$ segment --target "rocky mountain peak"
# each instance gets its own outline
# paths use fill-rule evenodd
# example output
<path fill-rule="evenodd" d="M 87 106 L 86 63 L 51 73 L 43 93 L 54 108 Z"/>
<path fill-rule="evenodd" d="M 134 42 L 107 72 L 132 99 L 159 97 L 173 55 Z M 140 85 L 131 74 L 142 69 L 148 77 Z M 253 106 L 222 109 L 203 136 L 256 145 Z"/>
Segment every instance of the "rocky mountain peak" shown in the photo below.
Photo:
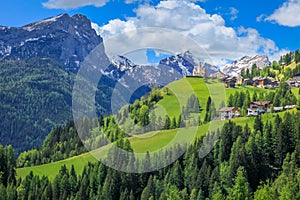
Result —
<path fill-rule="evenodd" d="M 127 58 L 123 56 L 117 55 L 118 56 L 114 56 L 111 61 L 113 65 L 114 65 L 119 69 L 122 71 L 125 71 L 133 68 L 137 65 L 136 64 L 132 62 L 132 61 Z"/>
<path fill-rule="evenodd" d="M 256 55 L 251 57 L 249 56 L 245 56 L 240 59 L 241 60 L 235 61 L 234 61 L 230 64 L 228 64 L 221 68 L 221 71 L 226 74 L 231 75 L 240 75 L 242 69 L 247 69 L 251 70 L 252 67 L 255 63 L 259 69 L 263 69 L 263 68 L 271 66 L 271 63 L 266 55 Z"/>
<path fill-rule="evenodd" d="M 198 62 L 196 58 L 195 59 L 191 52 L 187 51 L 186 52 L 175 55 L 164 59 L 159 62 L 159 66 L 161 67 L 168 66 L 175 69 L 177 71 L 185 76 L 187 75 L 191 75 L 193 71 L 194 67 L 198 65 Z"/>
<path fill-rule="evenodd" d="M 97 34 L 91 25 L 91 21 L 83 15 L 77 14 L 72 17 L 66 14 L 62 14 L 57 16 L 49 18 L 20 27 L 10 28 L 12 27 L 0 27 L 0 60 L 26 60 L 38 57 L 46 57 L 51 58 L 57 61 L 61 64 L 61 67 L 67 70 L 76 72 L 78 69 L 80 64 L 91 51 L 103 41 L 101 37 Z"/>
<path fill-rule="evenodd" d="M 186 51 L 186 52 L 175 55 L 162 60 L 159 62 L 159 66 L 164 67 L 164 66 L 168 66 L 175 69 L 176 70 L 180 73 L 185 76 L 192 75 L 193 73 L 194 68 L 198 66 L 200 61 L 199 60 L 199 59 L 194 56 L 190 51 Z M 204 62 L 203 67 L 206 68 L 208 75 L 210 75 L 214 74 L 218 72 L 218 68 L 214 66 Z"/>
<path fill-rule="evenodd" d="M 62 14 L 57 16 L 56 16 L 44 19 L 44 20 L 39 21 L 35 22 L 25 25 L 22 27 L 23 29 L 28 31 L 32 31 L 36 30 L 41 29 L 55 23 L 60 22 L 65 23 L 63 22 L 70 18 L 70 16 L 66 14 Z"/>

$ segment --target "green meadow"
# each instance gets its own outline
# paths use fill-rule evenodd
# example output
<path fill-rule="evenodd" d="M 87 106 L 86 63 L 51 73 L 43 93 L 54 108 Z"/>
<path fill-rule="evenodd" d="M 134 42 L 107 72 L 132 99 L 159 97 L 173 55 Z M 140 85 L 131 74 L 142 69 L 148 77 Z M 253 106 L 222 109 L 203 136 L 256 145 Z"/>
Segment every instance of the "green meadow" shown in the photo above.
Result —
<path fill-rule="evenodd" d="M 202 109 L 205 110 L 206 102 L 209 96 L 211 96 L 215 103 L 217 108 L 221 102 L 226 100 L 229 96 L 237 91 L 244 91 L 248 90 L 251 94 L 255 91 L 267 91 L 263 89 L 250 87 L 242 87 L 231 89 L 225 89 L 224 85 L 216 81 L 211 81 L 206 84 L 202 78 L 185 78 L 180 80 L 173 82 L 168 85 L 169 91 L 162 100 L 158 102 L 158 112 L 162 112 L 162 107 L 169 116 L 178 116 L 181 111 L 181 105 L 185 105 L 189 96 L 194 93 L 198 98 Z M 136 153 L 154 152 L 173 144 L 184 144 L 193 142 L 197 138 L 204 135 L 209 131 L 215 131 L 222 128 L 224 121 L 212 121 L 212 122 L 196 127 L 192 127 L 169 130 L 156 131 L 134 136 L 129 138 L 132 147 Z M 91 153 L 86 153 L 70 158 L 64 160 L 43 165 L 23 168 L 17 168 L 17 176 L 23 178 L 32 171 L 34 175 L 47 176 L 52 180 L 64 164 L 69 170 L 73 164 L 74 165 L 76 172 L 80 174 L 83 170 L 85 165 L 89 162 L 94 163 L 98 160 L 92 155 L 96 155 L 97 158 L 105 158 L 111 145 L 108 145 L 95 150 Z M 241 117 L 231 120 L 240 125 L 244 125 L 247 123 L 252 129 L 255 117 Z M 262 117 L 263 121 L 272 120 L 274 119 L 275 114 L 264 114 Z M 205 113 L 203 110 L 200 115 L 203 120 Z M 285 111 L 289 113 L 294 111 Z M 280 115 L 285 114 L 282 111 Z M 294 93 L 299 92 L 295 90 Z"/>

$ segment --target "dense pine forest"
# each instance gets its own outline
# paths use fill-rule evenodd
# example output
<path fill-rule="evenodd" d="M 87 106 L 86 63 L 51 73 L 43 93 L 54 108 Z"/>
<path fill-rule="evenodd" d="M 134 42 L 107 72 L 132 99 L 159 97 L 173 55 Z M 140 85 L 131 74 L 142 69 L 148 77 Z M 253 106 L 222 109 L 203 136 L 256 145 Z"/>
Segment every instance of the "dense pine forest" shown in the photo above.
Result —
<path fill-rule="evenodd" d="M 298 199 L 300 195 L 300 184 L 299 180 L 300 168 L 300 112 L 286 113 L 282 118 L 277 114 L 273 120 L 263 123 L 260 117 L 256 117 L 253 128 L 246 125 L 242 128 L 229 120 L 221 130 L 214 133 L 209 133 L 210 138 L 219 133 L 220 138 L 210 153 L 203 159 L 199 159 L 199 150 L 204 137 L 199 138 L 180 159 L 168 167 L 149 173 L 137 174 L 120 172 L 107 167 L 100 162 L 87 165 L 82 174 L 77 174 L 73 167 L 69 170 L 63 166 L 52 183 L 47 177 L 39 177 L 31 174 L 23 180 L 16 180 L 14 152 L 10 146 L 0 148 L 1 163 L 0 168 L 1 174 L 0 199 L 148 199 L 251 199 Z M 129 166 L 139 168 L 148 167 L 154 163 L 150 156 L 142 163 L 126 161 Z M 125 139 L 121 139 L 117 144 L 130 151 L 130 143 Z M 111 156 L 119 156 L 112 153 Z M 179 150 L 174 147 L 174 151 Z"/>
<path fill-rule="evenodd" d="M 64 124 L 71 119 L 72 87 L 74 75 L 56 67 L 58 64 L 52 59 L 42 59 L 37 58 L 26 61 L 0 61 L 0 88 L 1 86 L 0 95 L 1 103 L 0 107 L 1 111 L 0 116 L 1 120 L 0 129 L 0 143 L 4 145 L 13 145 L 18 153 L 28 149 L 39 147 L 51 129 L 56 126 Z"/>
<path fill-rule="evenodd" d="M 282 115 L 273 113 L 269 120 L 262 120 L 262 116 L 254 117 L 254 124 L 241 126 L 232 121 L 227 121 L 221 129 L 196 139 L 183 155 L 174 163 L 164 168 L 148 173 L 125 173 L 108 167 L 101 162 L 93 162 L 85 166 L 83 172 L 77 172 L 73 165 L 70 169 L 63 165 L 53 180 L 31 173 L 23 179 L 17 177 L 16 168 L 44 164 L 72 157 L 86 152 L 88 148 L 97 148 L 107 144 L 101 135 L 109 138 L 117 146 L 130 152 L 134 151 L 124 131 L 118 126 L 121 121 L 126 126 L 128 118 L 132 119 L 136 125 L 147 125 L 154 117 L 154 126 L 150 126 L 147 131 L 163 129 L 174 129 L 183 128 L 187 125 L 197 126 L 210 122 L 216 113 L 216 108 L 210 96 L 204 110 L 195 95 L 188 97 L 186 105 L 182 107 L 181 115 L 176 119 L 168 116 L 158 119 L 149 113 L 150 108 L 163 98 L 169 91 L 153 89 L 151 93 L 130 105 L 126 106 L 115 116 L 101 116 L 97 119 L 91 119 L 85 118 L 78 122 L 84 130 L 98 135 L 87 140 L 87 144 L 83 144 L 78 133 L 74 122 L 70 122 L 51 131 L 40 149 L 34 149 L 20 154 L 16 160 L 12 146 L 0 147 L 0 175 L 1 179 L 0 188 L 0 199 L 94 199 L 134 199 L 151 200 L 196 199 L 300 199 L 300 112 L 295 110 L 286 112 Z M 286 84 L 281 84 L 277 90 L 264 93 L 235 92 L 229 97 L 227 105 L 243 109 L 248 102 L 260 99 L 265 100 L 278 101 L 276 105 L 292 104 L 297 102 L 297 98 Z M 121 153 L 113 149 L 109 151 L 108 156 L 110 160 L 119 160 L 119 164 L 134 171 L 146 171 L 159 162 L 166 162 L 179 152 L 186 147 L 176 144 L 171 150 L 164 152 L 163 159 L 152 157 L 147 153 L 145 159 L 141 160 Z M 219 138 L 208 155 L 203 158 L 199 156 L 200 150 L 215 138 Z M 205 112 L 205 118 L 201 120 L 190 119 L 189 113 Z M 126 159 L 117 159 L 125 155 Z"/>

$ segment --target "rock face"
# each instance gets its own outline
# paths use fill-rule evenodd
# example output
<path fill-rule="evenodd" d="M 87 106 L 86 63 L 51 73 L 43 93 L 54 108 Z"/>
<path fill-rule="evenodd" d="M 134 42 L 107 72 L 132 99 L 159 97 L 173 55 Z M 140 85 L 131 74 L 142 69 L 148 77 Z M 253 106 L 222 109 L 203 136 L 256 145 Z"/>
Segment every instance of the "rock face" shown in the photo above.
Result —
<path fill-rule="evenodd" d="M 176 70 L 184 76 L 188 75 L 192 75 L 194 67 L 198 65 L 198 62 L 188 50 L 187 52 L 186 52 L 169 57 L 160 61 L 159 63 L 159 67 L 163 68 L 166 66 L 170 67 Z"/>
<path fill-rule="evenodd" d="M 176 70 L 181 74 L 184 76 L 189 76 L 193 74 L 193 72 L 194 68 L 198 66 L 200 61 L 196 58 L 195 58 L 191 52 L 187 51 L 186 52 L 172 56 L 168 58 L 164 59 L 159 62 L 159 67 L 162 67 L 167 66 L 172 68 Z M 204 63 L 202 67 L 203 67 L 206 69 L 208 77 L 209 76 L 218 73 L 218 71 L 219 71 L 217 67 L 212 65 L 208 63 Z"/>
<path fill-rule="evenodd" d="M 79 65 L 92 50 L 103 41 L 101 37 L 97 35 L 95 31 L 91 26 L 91 22 L 85 16 L 77 14 L 71 17 L 65 13 L 57 16 L 16 28 L 17 27 L 0 27 L 0 60 L 28 60 L 32 58 L 40 58 L 47 57 L 55 60 L 66 70 L 75 72 L 79 69 Z"/>
<path fill-rule="evenodd" d="M 242 69 L 247 69 L 251 70 L 253 64 L 256 64 L 259 69 L 263 69 L 263 68 L 271 66 L 271 62 L 269 60 L 267 56 L 263 55 L 257 55 L 252 57 L 246 56 L 242 58 L 238 61 L 235 61 L 230 64 L 225 65 L 221 70 L 224 73 L 230 75 L 240 75 Z"/>
<path fill-rule="evenodd" d="M 215 66 L 212 65 L 208 63 L 204 63 L 203 66 L 206 70 L 207 75 L 209 76 L 216 75 L 218 72 L 219 74 L 219 69 Z"/>
<path fill-rule="evenodd" d="M 115 56 L 111 61 L 113 65 L 114 65 L 121 71 L 129 70 L 135 67 L 136 65 L 136 64 L 132 62 L 132 61 L 127 58 L 123 56 L 117 55 L 119 56 Z"/>

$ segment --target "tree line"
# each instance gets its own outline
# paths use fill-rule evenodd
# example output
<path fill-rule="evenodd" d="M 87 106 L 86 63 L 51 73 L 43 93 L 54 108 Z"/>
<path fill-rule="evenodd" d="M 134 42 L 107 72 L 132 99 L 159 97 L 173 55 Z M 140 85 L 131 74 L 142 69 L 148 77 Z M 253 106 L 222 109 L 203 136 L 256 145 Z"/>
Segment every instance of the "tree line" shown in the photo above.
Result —
<path fill-rule="evenodd" d="M 244 92 L 245 91 L 239 91 L 241 92 L 236 91 L 234 94 L 230 94 L 228 99 L 227 106 L 230 107 L 236 107 L 241 109 L 242 114 L 246 114 L 247 112 L 248 104 L 253 101 L 271 101 L 275 107 L 281 106 L 292 105 L 296 105 L 297 103 L 298 98 L 294 95 L 292 91 L 289 87 L 287 83 L 284 82 L 283 81 L 275 91 L 268 90 L 268 92 L 260 92 L 254 91 L 252 95 L 251 96 L 248 90 Z"/>
<path fill-rule="evenodd" d="M 176 162 L 162 169 L 147 173 L 129 173 L 121 172 L 105 166 L 101 162 L 88 164 L 81 174 L 77 174 L 73 166 L 70 170 L 63 166 L 52 182 L 46 177 L 39 177 L 31 173 L 24 179 L 15 180 L 15 164 L 11 147 L 0 148 L 0 156 L 4 157 L 0 170 L 2 176 L 0 186 L 1 199 L 126 199 L 130 200 L 140 199 L 144 200 L 155 199 L 163 200 L 174 199 L 196 200 L 207 199 L 298 199 L 300 192 L 299 188 L 300 182 L 299 178 L 300 168 L 300 112 L 287 113 L 282 117 L 276 115 L 272 120 L 263 122 L 260 116 L 256 118 L 253 127 L 245 126 L 239 126 L 229 120 L 222 129 L 208 134 L 207 138 L 213 138 L 219 135 L 219 139 L 210 153 L 204 158 L 199 159 L 199 150 L 205 141 L 203 136 L 196 140 Z M 129 167 L 146 168 L 156 164 L 156 158 L 146 154 L 146 158 L 142 162 L 130 157 L 121 161 Z M 133 151 L 128 140 L 121 138 L 118 142 L 118 146 L 129 151 Z M 168 159 L 182 148 L 177 145 L 170 151 L 163 154 L 164 158 Z M 120 156 L 119 152 L 112 151 L 109 157 L 112 158 Z"/>

